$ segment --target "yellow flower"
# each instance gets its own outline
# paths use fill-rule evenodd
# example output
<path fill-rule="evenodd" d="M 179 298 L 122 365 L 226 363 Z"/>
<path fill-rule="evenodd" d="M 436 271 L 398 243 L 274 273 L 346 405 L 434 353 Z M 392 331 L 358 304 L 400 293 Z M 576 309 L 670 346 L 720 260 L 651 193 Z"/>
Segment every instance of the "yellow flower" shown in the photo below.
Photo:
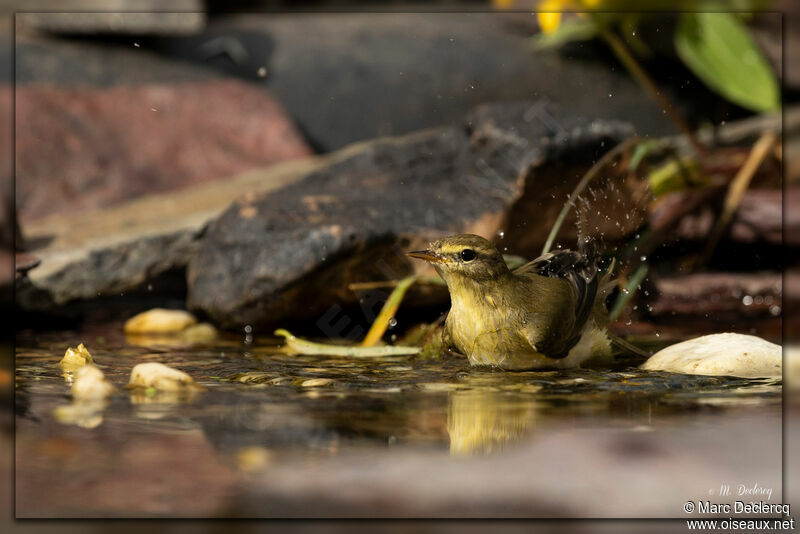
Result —
<path fill-rule="evenodd" d="M 501 10 L 510 8 L 514 6 L 516 0 L 492 0 L 492 3 L 495 8 Z"/>
<path fill-rule="evenodd" d="M 568 0 L 542 0 L 539 5 L 539 9 L 537 12 L 537 18 L 541 31 L 545 33 L 554 33 L 560 25 L 562 15 L 561 11 L 571 2 Z"/>
<path fill-rule="evenodd" d="M 539 9 L 537 12 L 537 18 L 541 30 L 545 33 L 554 33 L 559 27 L 561 22 L 563 11 L 578 8 L 586 8 L 593 10 L 602 4 L 604 0 L 542 0 L 539 4 Z M 494 0 L 496 5 L 502 0 Z M 578 13 L 578 15 L 583 15 L 583 13 Z"/>

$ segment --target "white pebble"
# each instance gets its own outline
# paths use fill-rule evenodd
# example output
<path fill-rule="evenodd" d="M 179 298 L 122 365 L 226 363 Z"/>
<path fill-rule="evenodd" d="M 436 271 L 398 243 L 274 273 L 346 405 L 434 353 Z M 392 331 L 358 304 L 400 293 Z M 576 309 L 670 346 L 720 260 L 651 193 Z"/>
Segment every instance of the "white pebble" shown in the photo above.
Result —
<path fill-rule="evenodd" d="M 755 336 L 733 333 L 719 333 L 700 337 L 672 345 L 658 352 L 642 365 L 643 370 L 660 370 L 684 374 L 745 377 L 750 378 L 769 378 L 780 377 L 782 372 L 782 347 Z"/>

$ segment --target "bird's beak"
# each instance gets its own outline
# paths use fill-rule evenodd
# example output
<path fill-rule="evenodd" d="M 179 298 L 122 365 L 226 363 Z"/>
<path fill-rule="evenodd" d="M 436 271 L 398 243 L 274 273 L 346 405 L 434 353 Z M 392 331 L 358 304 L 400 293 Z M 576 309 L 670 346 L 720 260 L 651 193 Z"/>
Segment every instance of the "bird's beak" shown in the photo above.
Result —
<path fill-rule="evenodd" d="M 421 259 L 433 263 L 444 263 L 444 258 L 436 252 L 431 250 L 422 250 L 420 251 L 416 251 L 408 252 L 407 255 L 413 258 Z"/>

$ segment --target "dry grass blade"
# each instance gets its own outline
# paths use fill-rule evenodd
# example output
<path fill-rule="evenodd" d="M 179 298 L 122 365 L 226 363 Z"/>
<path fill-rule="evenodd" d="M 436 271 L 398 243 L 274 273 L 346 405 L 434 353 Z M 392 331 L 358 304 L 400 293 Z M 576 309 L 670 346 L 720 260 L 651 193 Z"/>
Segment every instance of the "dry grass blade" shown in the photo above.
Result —
<path fill-rule="evenodd" d="M 722 212 L 713 228 L 704 254 L 702 263 L 707 265 L 723 233 L 728 226 L 738 208 L 742 198 L 750 184 L 754 175 L 766 157 L 772 152 L 774 146 L 778 140 L 778 135 L 774 132 L 770 131 L 763 134 L 754 145 L 744 164 L 732 181 L 727 192 Z"/>

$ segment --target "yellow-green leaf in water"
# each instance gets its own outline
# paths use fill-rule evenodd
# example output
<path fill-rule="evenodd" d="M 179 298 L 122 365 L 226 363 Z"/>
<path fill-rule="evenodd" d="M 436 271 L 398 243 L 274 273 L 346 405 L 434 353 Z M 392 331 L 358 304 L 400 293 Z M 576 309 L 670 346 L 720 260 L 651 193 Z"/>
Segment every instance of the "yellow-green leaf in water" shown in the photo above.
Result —
<path fill-rule="evenodd" d="M 296 337 L 285 329 L 279 329 L 274 332 L 277 336 L 285 337 L 288 349 L 296 353 L 310 355 L 325 355 L 355 357 L 382 357 L 387 356 L 410 355 L 416 354 L 420 351 L 420 347 L 390 346 L 376 346 L 370 347 L 337 345 L 318 343 L 302 339 Z"/>

